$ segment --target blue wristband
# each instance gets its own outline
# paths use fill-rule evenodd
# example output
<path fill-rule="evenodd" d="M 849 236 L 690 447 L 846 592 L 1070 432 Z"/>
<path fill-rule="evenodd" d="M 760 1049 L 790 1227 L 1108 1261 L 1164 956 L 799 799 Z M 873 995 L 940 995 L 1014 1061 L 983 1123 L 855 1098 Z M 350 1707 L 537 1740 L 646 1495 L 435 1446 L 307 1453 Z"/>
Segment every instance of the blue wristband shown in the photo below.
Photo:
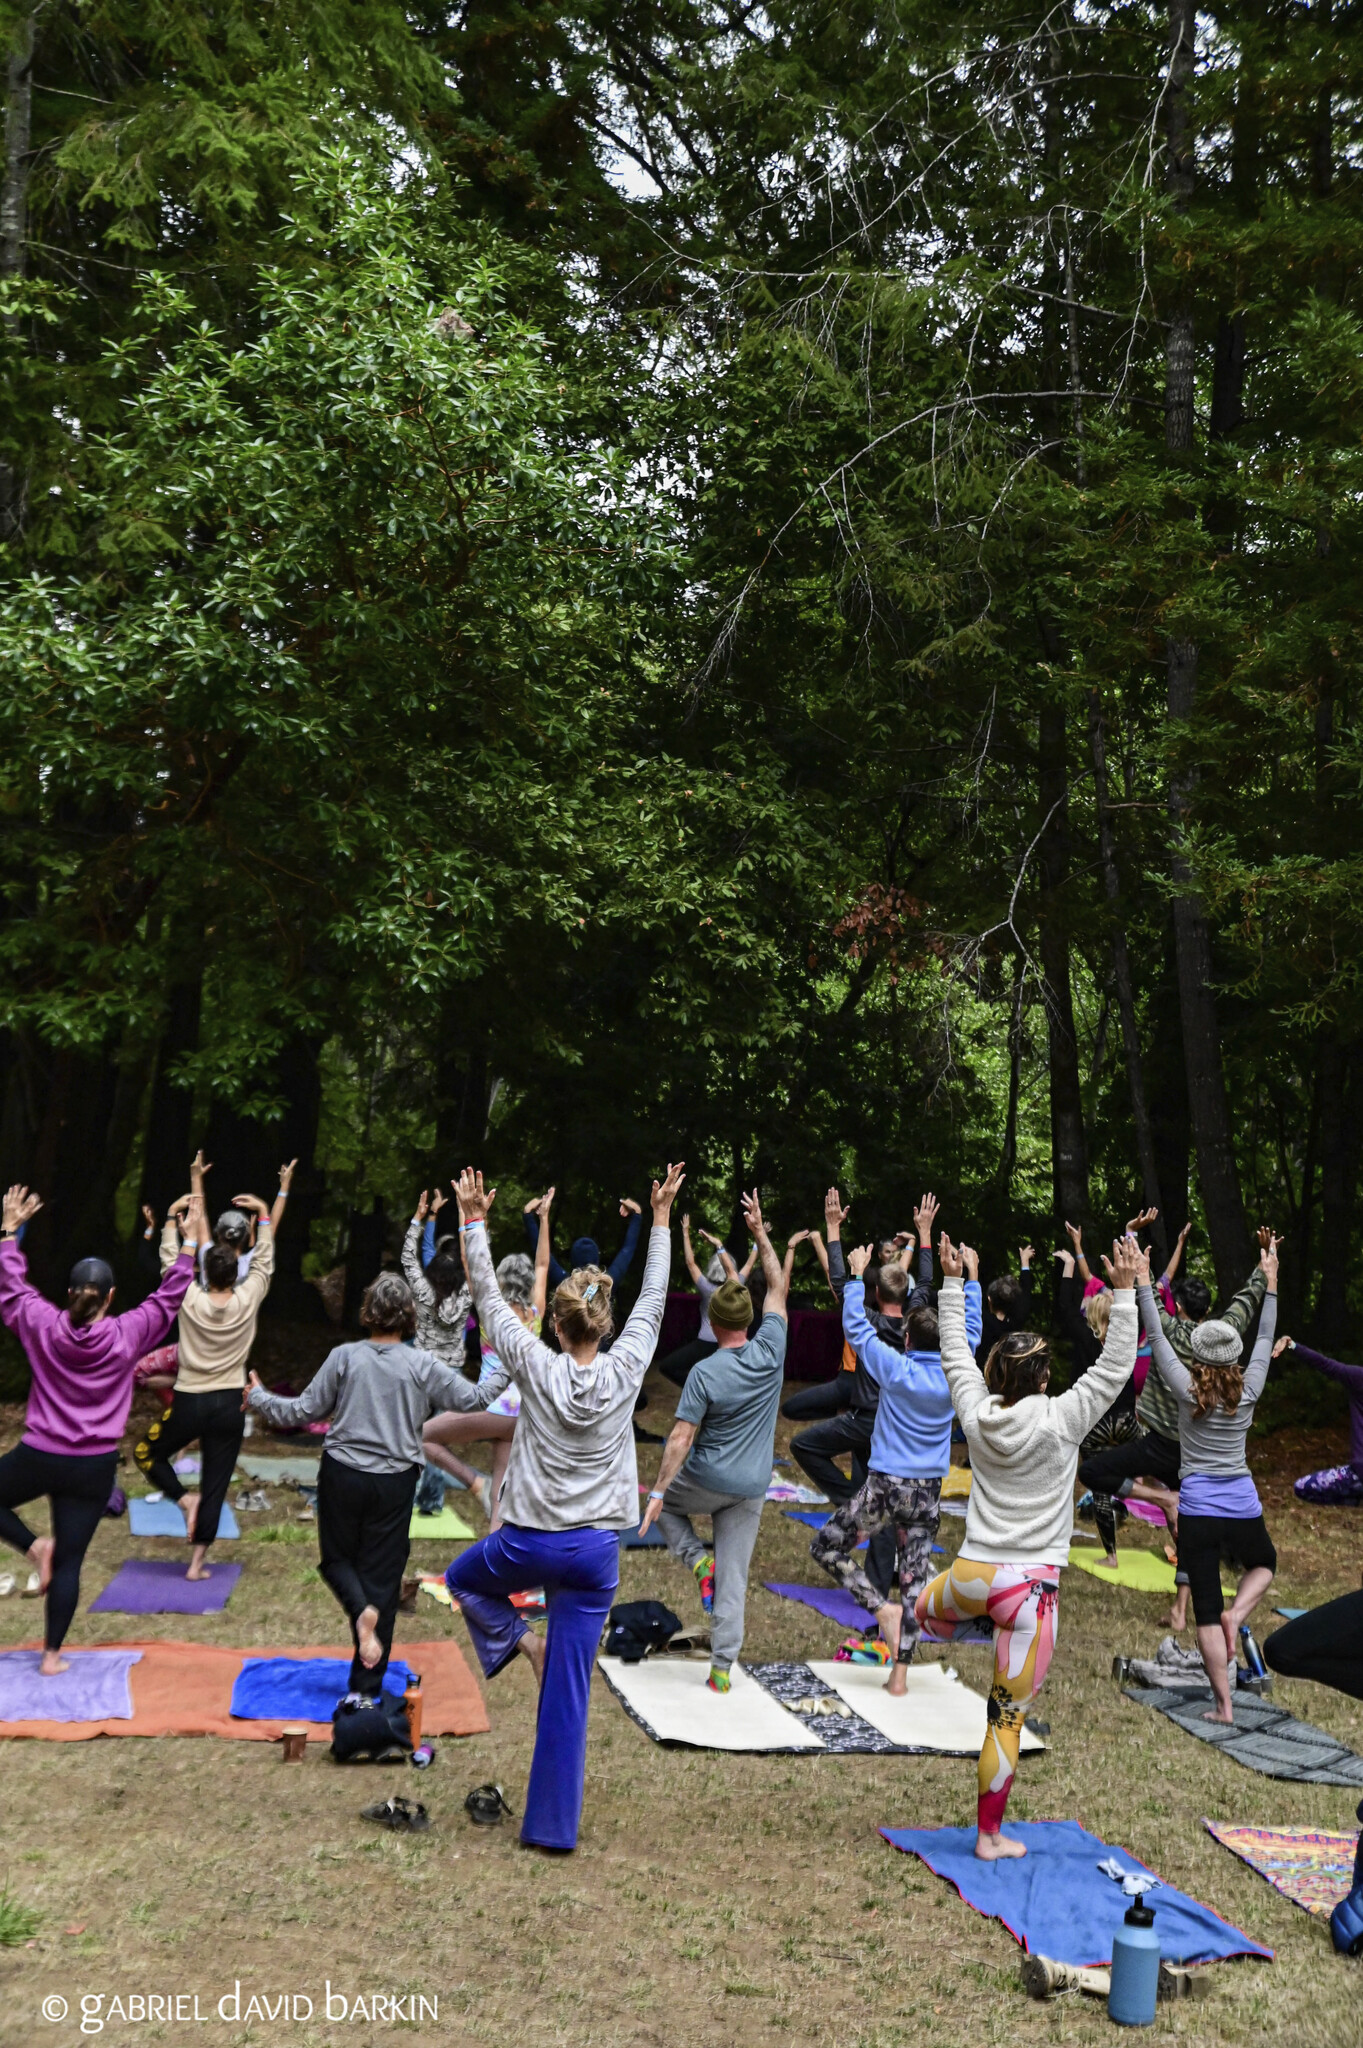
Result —
<path fill-rule="evenodd" d="M 485 1219 L 475 1219 L 467 1224 L 461 1224 L 460 1229 L 460 1234 L 464 1234 L 472 1230 L 480 1227 L 484 1227 L 485 1223 Z"/>

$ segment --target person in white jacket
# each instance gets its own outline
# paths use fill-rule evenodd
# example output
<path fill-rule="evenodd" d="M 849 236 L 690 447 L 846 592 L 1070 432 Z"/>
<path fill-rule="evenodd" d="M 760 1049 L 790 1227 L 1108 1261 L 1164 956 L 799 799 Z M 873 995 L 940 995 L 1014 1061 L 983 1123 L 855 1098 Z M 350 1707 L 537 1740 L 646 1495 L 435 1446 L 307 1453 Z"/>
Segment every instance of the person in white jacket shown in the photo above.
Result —
<path fill-rule="evenodd" d="M 942 1367 L 970 1450 L 973 1478 L 962 1549 L 950 1568 L 925 1586 L 916 1603 L 917 1620 L 928 1639 L 950 1640 L 958 1628 L 987 1618 L 994 1628 L 995 1672 L 988 1705 L 988 1727 L 979 1762 L 977 1856 L 984 1860 L 1023 1856 L 1026 1846 L 1001 1830 L 1017 1762 L 1024 1716 L 1043 1682 L 1055 1644 L 1060 1568 L 1068 1561 L 1079 1444 L 1108 1407 L 1133 1369 L 1139 1337 L 1134 1285 L 1140 1252 L 1134 1238 L 1115 1241 L 1112 1261 L 1103 1260 L 1114 1293 L 1105 1347 L 1095 1364 L 1063 1396 L 1048 1398 L 1049 1348 L 1044 1338 L 1029 1332 L 1010 1333 L 992 1347 L 982 1373 L 967 1341 L 963 1277 L 965 1255 L 943 1234 L 940 1249 L 943 1277 L 938 1306 Z"/>

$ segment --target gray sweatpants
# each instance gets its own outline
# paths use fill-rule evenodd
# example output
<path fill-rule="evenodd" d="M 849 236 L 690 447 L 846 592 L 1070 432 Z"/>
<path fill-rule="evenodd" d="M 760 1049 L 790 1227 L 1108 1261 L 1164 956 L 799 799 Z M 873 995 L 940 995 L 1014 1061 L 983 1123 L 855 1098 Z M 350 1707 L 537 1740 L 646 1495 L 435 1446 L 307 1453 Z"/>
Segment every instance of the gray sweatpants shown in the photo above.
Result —
<path fill-rule="evenodd" d="M 744 1637 L 747 1579 L 765 1497 L 744 1497 L 715 1492 L 689 1480 L 683 1471 L 666 1491 L 659 1523 L 670 1550 L 691 1568 L 710 1551 L 695 1533 L 691 1517 L 700 1513 L 712 1517 L 715 1591 L 711 1621 L 712 1667 L 727 1671 L 739 1655 Z"/>

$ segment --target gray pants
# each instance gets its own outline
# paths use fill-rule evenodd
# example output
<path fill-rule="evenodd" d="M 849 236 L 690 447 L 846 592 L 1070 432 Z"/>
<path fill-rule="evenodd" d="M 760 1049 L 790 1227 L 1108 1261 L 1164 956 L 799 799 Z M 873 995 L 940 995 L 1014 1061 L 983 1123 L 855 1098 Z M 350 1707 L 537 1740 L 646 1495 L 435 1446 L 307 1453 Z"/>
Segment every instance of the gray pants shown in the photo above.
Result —
<path fill-rule="evenodd" d="M 714 1492 L 687 1479 L 683 1471 L 666 1491 L 659 1522 L 669 1549 L 691 1568 L 710 1551 L 695 1533 L 691 1517 L 700 1513 L 712 1517 L 715 1566 L 715 1593 L 711 1620 L 712 1666 L 726 1672 L 740 1654 L 744 1635 L 747 1581 L 765 1496 L 745 1497 Z"/>

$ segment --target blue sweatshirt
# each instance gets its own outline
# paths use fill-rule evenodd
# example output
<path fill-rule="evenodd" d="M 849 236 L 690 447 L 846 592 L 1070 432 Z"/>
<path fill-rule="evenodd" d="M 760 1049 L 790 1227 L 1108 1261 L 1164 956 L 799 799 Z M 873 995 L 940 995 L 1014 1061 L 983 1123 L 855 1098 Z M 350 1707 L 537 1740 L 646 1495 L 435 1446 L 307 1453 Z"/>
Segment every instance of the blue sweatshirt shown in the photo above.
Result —
<path fill-rule="evenodd" d="M 881 1388 L 868 1463 L 870 1471 L 905 1478 L 943 1478 L 949 1469 L 953 1413 L 952 1400 L 938 1351 L 897 1351 L 876 1335 L 865 1313 L 863 1280 L 849 1278 L 843 1296 L 843 1334 Z M 981 1337 L 983 1312 L 982 1291 L 977 1281 L 964 1283 L 967 1337 L 973 1351 Z"/>

